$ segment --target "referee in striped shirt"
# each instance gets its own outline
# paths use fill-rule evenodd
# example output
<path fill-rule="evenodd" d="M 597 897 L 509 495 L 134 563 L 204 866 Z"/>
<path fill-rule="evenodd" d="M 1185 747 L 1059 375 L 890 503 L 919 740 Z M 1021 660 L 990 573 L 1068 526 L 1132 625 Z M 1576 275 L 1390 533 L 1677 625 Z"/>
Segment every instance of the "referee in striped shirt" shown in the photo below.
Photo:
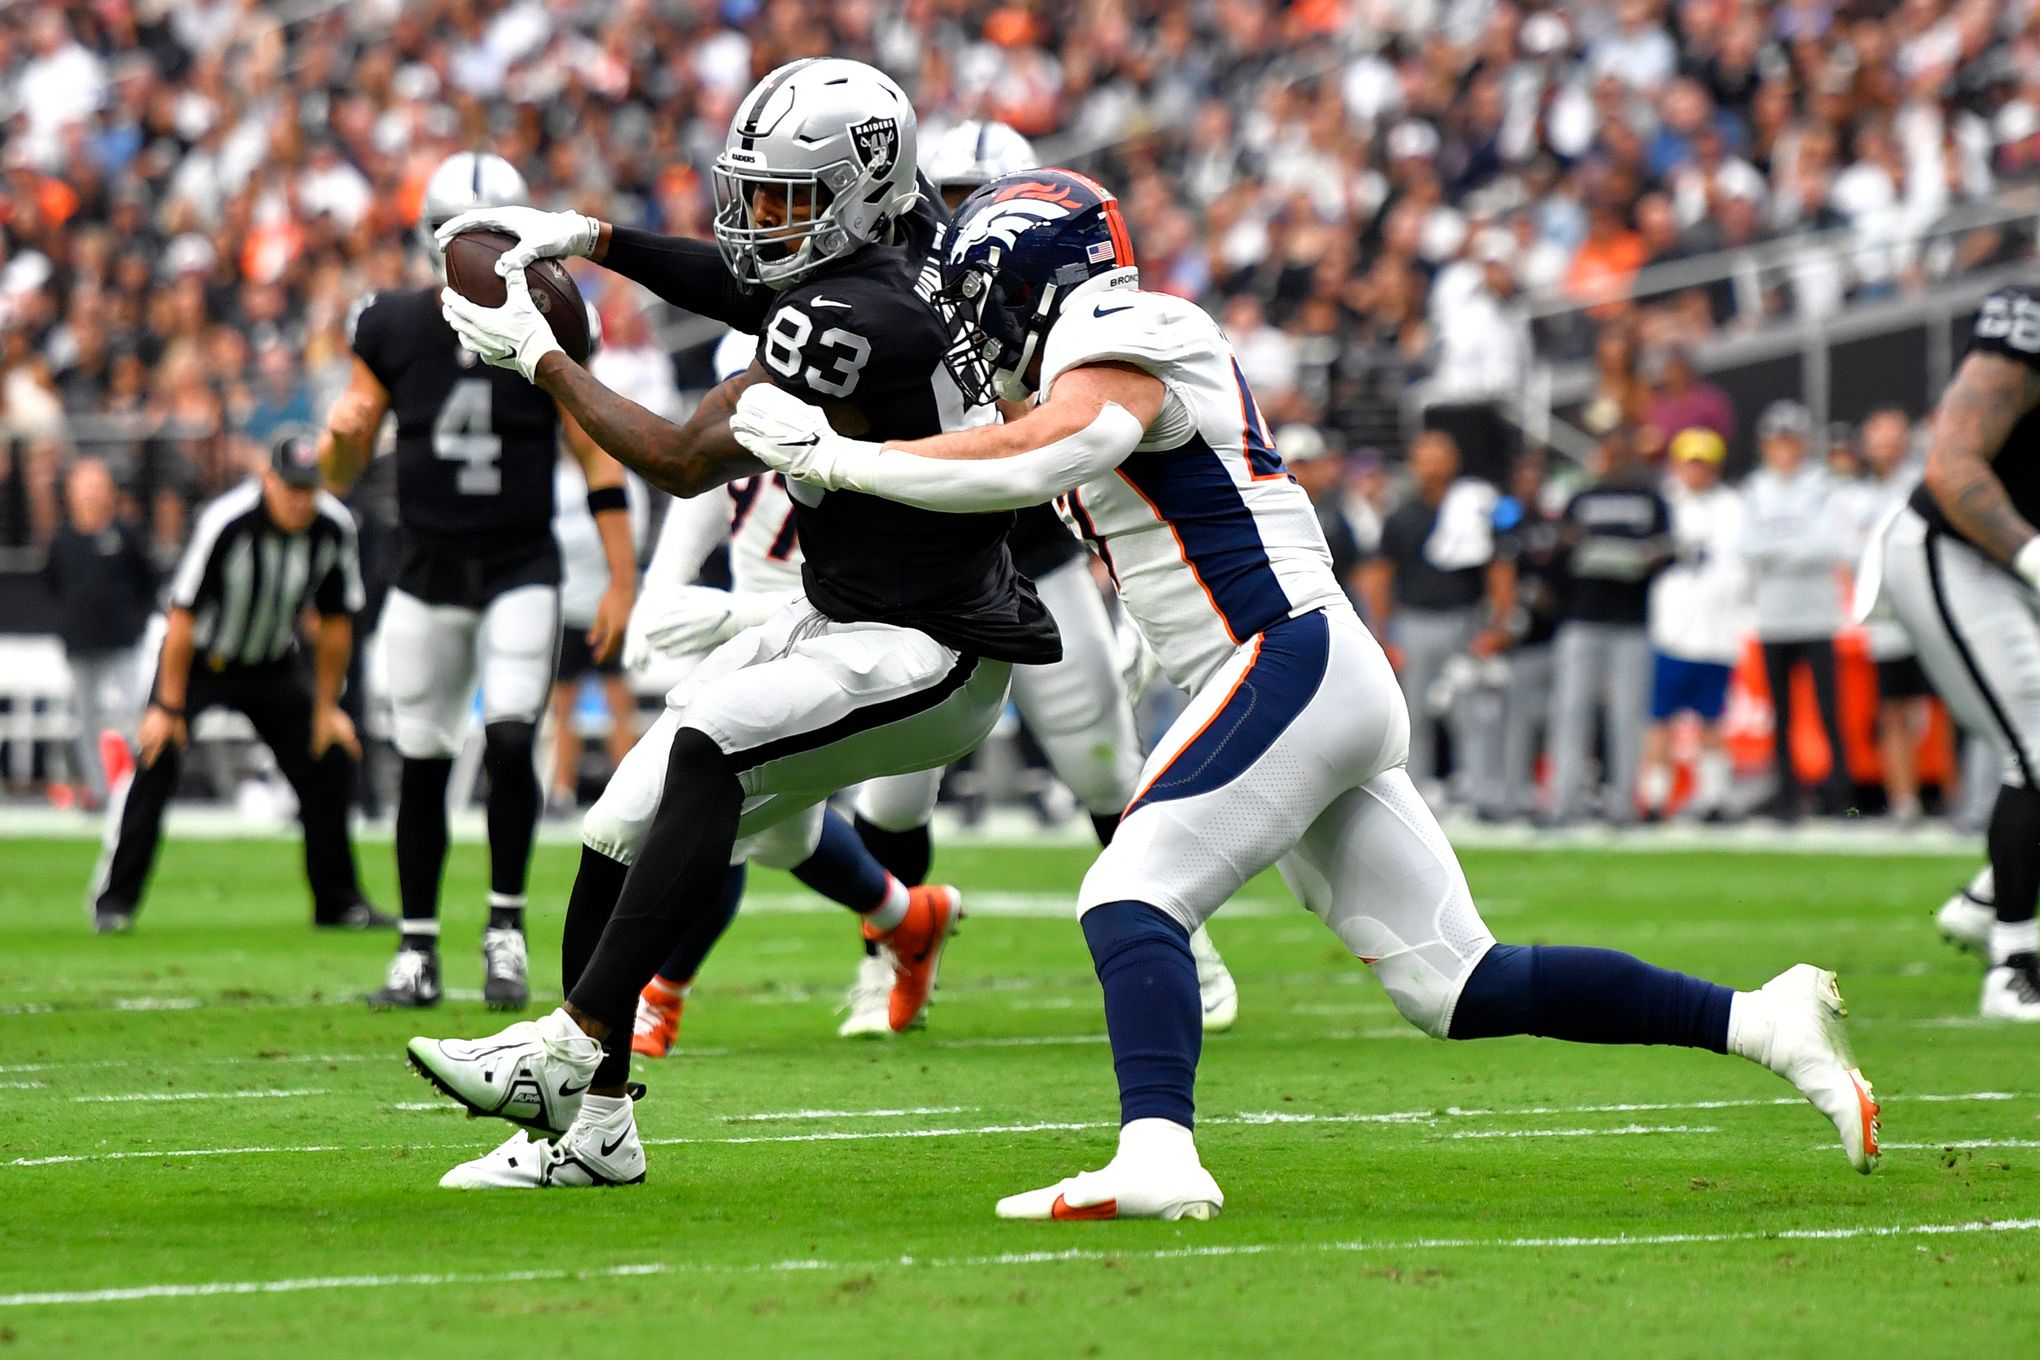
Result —
<path fill-rule="evenodd" d="M 94 925 L 101 934 L 131 929 L 157 850 L 164 811 L 176 787 L 191 720 L 210 706 L 227 706 L 246 715 L 298 797 L 306 867 L 317 925 L 360 927 L 395 924 L 362 900 L 345 818 L 359 741 L 338 702 L 352 647 L 352 616 L 364 603 L 355 524 L 344 506 L 322 490 L 314 439 L 300 431 L 278 438 L 261 473 L 206 505 L 169 589 L 167 613 L 148 706 L 139 729 L 139 767 L 124 796 L 109 810 L 109 843 L 94 886 Z M 298 643 L 301 620 L 308 608 L 317 615 L 311 678 L 305 672 Z"/>

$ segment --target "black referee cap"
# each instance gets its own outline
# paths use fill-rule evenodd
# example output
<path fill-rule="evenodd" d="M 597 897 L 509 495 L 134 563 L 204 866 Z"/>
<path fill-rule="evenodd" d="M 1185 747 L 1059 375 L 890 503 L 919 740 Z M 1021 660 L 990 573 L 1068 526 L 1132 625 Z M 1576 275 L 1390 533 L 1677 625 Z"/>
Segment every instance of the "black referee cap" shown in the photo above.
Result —
<path fill-rule="evenodd" d="M 295 427 L 279 434 L 272 442 L 269 459 L 270 466 L 286 484 L 301 488 L 313 488 L 322 485 L 323 475 L 318 459 L 316 437 L 303 427 Z"/>

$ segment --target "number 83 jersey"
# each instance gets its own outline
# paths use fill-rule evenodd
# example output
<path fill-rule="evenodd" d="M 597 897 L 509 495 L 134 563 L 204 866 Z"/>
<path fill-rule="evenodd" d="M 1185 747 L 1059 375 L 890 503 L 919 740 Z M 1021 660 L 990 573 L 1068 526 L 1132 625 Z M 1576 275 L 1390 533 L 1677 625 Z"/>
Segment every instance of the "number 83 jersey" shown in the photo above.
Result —
<path fill-rule="evenodd" d="M 462 349 L 441 313 L 435 289 L 376 292 L 358 306 L 349 331 L 354 351 L 386 389 L 396 424 L 398 518 L 413 546 L 437 556 L 498 558 L 525 553 L 557 562 L 551 527 L 560 420 L 554 400 L 513 371 L 487 366 Z"/>

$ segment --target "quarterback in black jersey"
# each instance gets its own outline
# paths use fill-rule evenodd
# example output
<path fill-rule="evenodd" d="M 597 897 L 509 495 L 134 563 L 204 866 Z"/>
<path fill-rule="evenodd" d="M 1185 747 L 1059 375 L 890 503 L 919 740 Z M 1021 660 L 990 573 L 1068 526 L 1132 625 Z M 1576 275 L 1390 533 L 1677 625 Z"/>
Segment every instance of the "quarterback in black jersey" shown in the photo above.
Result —
<path fill-rule="evenodd" d="M 1859 614 L 1886 603 L 1911 634 L 1922 668 L 1963 725 L 2005 753 L 2005 768 L 1987 834 L 1989 866 L 1939 912 L 1939 926 L 1948 939 L 1983 956 L 1989 964 L 1979 1002 L 1983 1017 L 2040 1022 L 2040 930 L 2036 930 L 2036 900 L 2040 900 L 2040 530 L 2040 286 L 2002 288 L 1984 301 L 1975 320 L 1969 350 L 1934 415 L 1924 481 L 1868 554 L 1858 584 Z"/>
<path fill-rule="evenodd" d="M 560 563 L 552 529 L 554 470 L 562 438 L 584 470 L 612 581 L 588 641 L 600 657 L 619 647 L 634 588 L 635 565 L 620 469 L 548 395 L 508 372 L 482 364 L 460 345 L 439 310 L 436 289 L 378 292 L 358 305 L 348 331 L 355 356 L 352 382 L 330 413 L 321 451 L 330 484 L 343 490 L 362 472 L 386 415 L 395 416 L 400 561 L 381 624 L 394 712 L 394 742 L 402 759 L 396 837 L 403 938 L 383 988 L 368 998 L 374 1006 L 429 1007 L 440 998 L 438 901 L 448 838 L 446 800 L 451 767 L 466 735 L 478 680 L 482 701 L 491 872 L 489 921 L 483 936 L 485 999 L 497 1008 L 520 1008 L 529 1001 L 523 915 L 527 870 L 540 801 L 533 760 L 534 732 L 550 693 L 558 644 Z M 430 229 L 464 210 L 524 202 L 529 195 L 519 172 L 494 155 L 459 153 L 440 165 L 427 185 L 422 226 L 434 251 Z"/>
<path fill-rule="evenodd" d="M 642 1179 L 645 1161 L 626 1088 L 637 993 L 689 929 L 710 920 L 737 842 L 857 781 L 945 764 L 977 746 L 1002 710 L 1012 665 L 1055 661 L 1061 650 L 1052 619 L 1010 559 L 1010 514 L 932 514 L 866 496 L 795 491 L 805 595 L 713 652 L 676 691 L 589 813 L 562 946 L 567 1006 L 480 1042 L 413 1039 L 412 1063 L 462 1105 L 554 1135 L 535 1147 L 523 1136 L 449 1173 L 441 1184 L 463 1188 L 617 1184 Z M 506 229 L 521 243 L 499 260 L 510 297 L 493 310 L 444 292 L 444 312 L 468 349 L 550 392 L 610 452 L 662 489 L 687 497 L 762 470 L 730 434 L 728 419 L 740 390 L 763 382 L 825 404 L 841 427 L 887 438 L 933 433 L 992 415 L 968 411 L 942 362 L 949 329 L 917 287 L 927 256 L 915 169 L 916 115 L 897 85 L 872 67 L 841 59 L 807 59 L 774 70 L 740 103 L 715 171 L 715 244 L 654 236 L 579 216 L 508 209 L 468 214 L 442 230 Z M 535 257 L 584 254 L 677 305 L 760 335 L 758 359 L 676 427 L 608 390 L 562 353 L 523 285 L 522 266 Z M 957 914 L 953 895 L 920 891 L 868 914 L 864 929 L 896 956 L 894 1007 L 919 1010 Z"/>

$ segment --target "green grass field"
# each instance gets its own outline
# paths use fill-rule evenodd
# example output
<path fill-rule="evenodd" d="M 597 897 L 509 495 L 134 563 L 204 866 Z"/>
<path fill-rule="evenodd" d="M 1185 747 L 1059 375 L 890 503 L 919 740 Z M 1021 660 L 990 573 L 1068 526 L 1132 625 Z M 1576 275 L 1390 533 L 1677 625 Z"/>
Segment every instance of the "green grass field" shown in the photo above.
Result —
<path fill-rule="evenodd" d="M 992 1201 L 1109 1157 L 1115 1101 L 1096 988 L 1065 902 L 1086 862 L 1075 850 L 948 852 L 937 867 L 981 904 L 954 947 L 928 1032 L 885 1044 L 837 1041 L 832 1011 L 856 957 L 850 924 L 768 874 L 689 1003 L 681 1057 L 641 1066 L 650 1180 L 634 1191 L 462 1194 L 437 1189 L 439 1174 L 510 1132 L 454 1113 L 401 1060 L 410 1033 L 480 1035 L 497 1025 L 476 1003 L 424 1017 L 369 1014 L 356 999 L 380 977 L 390 937 L 313 935 L 289 843 L 171 843 L 136 935 L 94 938 L 79 908 L 92 845 L 8 840 L 0 848 L 0 1356 L 1263 1355 L 1976 1355 L 1993 1342 L 2031 1344 L 2040 1298 L 2040 1036 L 1974 1022 L 1978 969 L 1935 939 L 1926 913 L 1969 866 L 1948 859 L 1554 853 L 1469 855 L 1474 890 L 1503 939 L 1610 944 L 1745 987 L 1805 958 L 1840 970 L 1861 1060 L 1884 1101 L 1885 1166 L 1869 1179 L 1850 1171 L 1824 1121 L 1771 1075 L 1737 1060 L 1672 1050 L 1579 1048 L 1528 1040 L 1442 1045 L 1404 1027 L 1369 974 L 1267 879 L 1213 925 L 1243 992 L 1237 1031 L 1208 1042 L 1200 1086 L 1201 1146 L 1229 1201 L 1213 1224 L 1005 1224 Z M 448 987 L 478 988 L 482 850 L 457 846 L 449 874 Z M 534 875 L 534 984 L 550 1001 L 571 852 L 542 847 Z M 362 852 L 380 900 L 394 901 L 387 845 Z"/>

